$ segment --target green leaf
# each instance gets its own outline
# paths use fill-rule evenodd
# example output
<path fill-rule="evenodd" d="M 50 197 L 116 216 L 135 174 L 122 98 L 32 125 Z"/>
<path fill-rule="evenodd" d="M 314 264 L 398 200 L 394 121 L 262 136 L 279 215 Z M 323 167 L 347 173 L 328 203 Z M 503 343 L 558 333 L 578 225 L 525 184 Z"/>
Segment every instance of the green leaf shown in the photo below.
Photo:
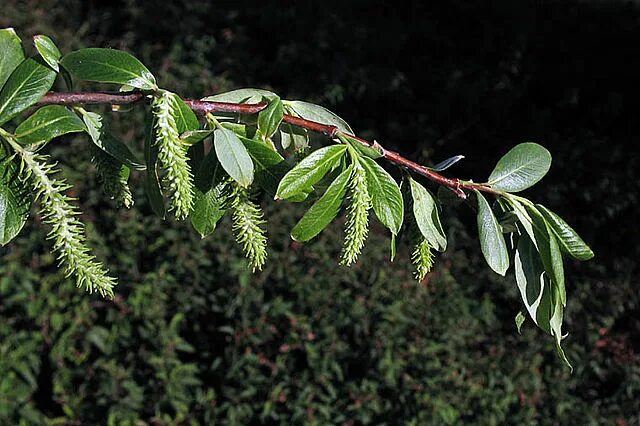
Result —
<path fill-rule="evenodd" d="M 532 205 L 527 204 L 526 207 L 531 217 L 536 244 L 542 260 L 545 270 L 556 287 L 557 285 L 558 290 L 563 306 L 566 305 L 566 295 L 563 264 L 561 252 L 556 237 L 540 212 Z"/>
<path fill-rule="evenodd" d="M 223 217 L 226 211 L 226 204 L 228 196 L 224 191 L 225 184 L 221 183 L 212 188 L 205 193 L 203 193 L 198 189 L 195 190 L 195 199 L 190 218 L 192 225 L 197 232 L 199 232 L 202 238 L 213 233 L 219 220 Z"/>
<path fill-rule="evenodd" d="M 11 74 L 25 58 L 20 38 L 18 37 L 13 28 L 0 29 L 0 87 L 1 89 Z"/>
<path fill-rule="evenodd" d="M 542 205 L 538 204 L 536 206 L 538 210 L 543 216 L 545 220 L 550 227 L 560 244 L 561 249 L 570 256 L 578 260 L 588 260 L 594 257 L 594 253 L 590 248 L 574 230 L 560 217 Z"/>
<path fill-rule="evenodd" d="M 180 137 L 182 143 L 188 146 L 194 145 L 200 142 L 210 136 L 215 131 L 213 129 L 193 130 L 187 131 L 181 134 Z"/>
<path fill-rule="evenodd" d="M 156 215 L 164 219 L 166 216 L 166 208 L 157 169 L 158 153 L 158 148 L 154 141 L 154 121 L 152 117 L 148 117 L 145 142 L 145 152 L 146 172 L 144 184 L 145 190 L 152 209 Z"/>
<path fill-rule="evenodd" d="M 270 138 L 277 131 L 284 116 L 284 110 L 282 100 L 278 97 L 271 99 L 267 107 L 258 113 L 258 129 L 264 138 Z"/>
<path fill-rule="evenodd" d="M 362 155 L 371 159 L 378 159 L 382 157 L 382 152 L 370 146 L 365 145 L 356 139 L 345 134 L 338 134 L 338 138 L 344 141 L 343 142 L 347 143 L 351 146 Z M 373 143 L 376 144 L 376 142 Z"/>
<path fill-rule="evenodd" d="M 509 266 L 509 255 L 504 237 L 497 220 L 489 204 L 479 191 L 476 191 L 478 203 L 477 223 L 482 251 L 485 258 L 490 267 L 497 273 L 504 276 Z"/>
<path fill-rule="evenodd" d="M 556 350 L 559 357 L 573 372 L 573 367 L 566 356 L 561 346 L 562 335 L 563 309 L 564 304 L 561 300 L 560 288 L 554 287 L 552 294 L 552 314 L 549 322 L 551 330 L 551 334 L 555 337 Z"/>
<path fill-rule="evenodd" d="M 343 132 L 351 135 L 355 135 L 350 126 L 341 118 L 329 110 L 319 105 L 314 104 L 302 101 L 284 101 L 284 105 L 289 107 L 300 117 L 309 120 L 327 125 L 333 125 Z"/>
<path fill-rule="evenodd" d="M 516 281 L 523 301 L 530 316 L 537 325 L 550 334 L 548 309 L 538 312 L 543 296 L 545 285 L 544 267 L 540 259 L 539 254 L 530 238 L 525 234 L 520 236 L 515 255 L 514 262 Z"/>
<path fill-rule="evenodd" d="M 311 239 L 317 235 L 337 216 L 346 193 L 349 179 L 353 169 L 353 165 L 351 165 L 338 176 L 332 183 L 322 197 L 318 199 L 295 226 L 292 231 L 291 235 L 294 240 L 303 242 Z"/>
<path fill-rule="evenodd" d="M 194 177 L 194 185 L 204 194 L 219 184 L 227 176 L 217 158 L 215 150 L 211 149 L 204 158 Z"/>
<path fill-rule="evenodd" d="M 82 132 L 86 130 L 84 123 L 77 115 L 65 107 L 57 105 L 49 105 L 39 109 L 18 126 L 14 133 L 20 145 L 43 145 L 55 138 L 68 133 Z"/>
<path fill-rule="evenodd" d="M 551 155 L 547 149 L 535 143 L 522 143 L 512 149 L 500 159 L 490 176 L 488 182 L 493 188 L 508 192 L 519 192 L 532 186 L 545 176 L 550 168 L 551 162 Z"/>
<path fill-rule="evenodd" d="M 373 209 L 380 222 L 388 228 L 395 235 L 398 233 L 402 224 L 404 213 L 404 205 L 400 189 L 392 176 L 377 163 L 373 160 L 367 157 L 361 157 L 361 164 L 365 170 L 369 193 L 371 197 Z"/>
<path fill-rule="evenodd" d="M 34 44 L 38 52 L 43 59 L 51 68 L 57 72 L 59 71 L 59 65 L 58 63 L 61 57 L 61 53 L 55 44 L 48 36 L 42 35 L 37 35 L 33 37 Z"/>
<path fill-rule="evenodd" d="M 248 187 L 253 182 L 254 176 L 254 170 L 253 163 L 245 147 L 242 143 L 237 135 L 233 131 L 223 128 L 215 129 L 214 136 L 214 146 L 217 157 L 226 172 L 243 187 Z"/>
<path fill-rule="evenodd" d="M 126 145 L 118 139 L 117 139 L 109 132 L 108 127 L 101 115 L 97 113 L 80 110 L 87 132 L 95 145 L 122 163 L 133 169 L 140 170 L 145 170 L 146 166 L 140 162 Z"/>
<path fill-rule="evenodd" d="M 173 105 L 172 112 L 179 133 L 183 133 L 189 131 L 193 131 L 200 128 L 200 124 L 198 118 L 188 105 L 176 94 L 173 92 L 171 97 Z"/>
<path fill-rule="evenodd" d="M 157 89 L 155 78 L 147 68 L 137 59 L 129 53 L 119 50 L 103 48 L 85 48 L 70 53 L 64 56 L 60 62 L 71 74 L 82 80 L 104 83 L 111 83 L 130 86 L 142 90 L 153 90 Z"/>
<path fill-rule="evenodd" d="M 287 122 L 283 122 L 280 126 L 280 142 L 283 149 L 287 149 L 292 145 L 295 151 L 300 151 L 306 149 L 309 145 L 309 135 L 307 130 L 298 126 L 294 126 Z"/>
<path fill-rule="evenodd" d="M 263 142 L 262 142 L 238 136 L 246 147 L 255 167 L 255 174 L 254 179 L 255 183 L 267 192 L 270 196 L 275 196 L 279 183 L 284 175 L 289 171 L 289 167 L 282 156 Z"/>
<path fill-rule="evenodd" d="M 447 240 L 441 225 L 438 212 L 438 207 L 434 198 L 429 191 L 416 181 L 410 178 L 409 180 L 413 202 L 413 214 L 421 234 L 428 242 L 430 246 L 440 251 L 446 250 Z"/>
<path fill-rule="evenodd" d="M 25 60 L 15 69 L 6 82 L 0 93 L 0 125 L 2 125 L 34 104 L 44 96 L 51 87 L 56 77 L 56 73 L 48 67 L 33 59 L 30 58 Z"/>
<path fill-rule="evenodd" d="M 346 152 L 347 146 L 342 144 L 328 146 L 315 151 L 305 158 L 283 177 L 278 187 L 276 195 L 276 199 L 287 199 L 309 190 L 330 170 L 336 165 Z"/>
<path fill-rule="evenodd" d="M 28 216 L 31 199 L 30 194 L 25 187 L 23 181 L 19 178 L 17 165 L 7 157 L 7 153 L 0 142 L 0 245 L 4 246 L 8 243 L 20 232 L 24 225 Z"/>
<path fill-rule="evenodd" d="M 225 102 L 234 103 L 259 103 L 265 98 L 270 99 L 278 96 L 274 93 L 263 89 L 243 88 L 203 98 L 201 99 L 204 101 Z"/>

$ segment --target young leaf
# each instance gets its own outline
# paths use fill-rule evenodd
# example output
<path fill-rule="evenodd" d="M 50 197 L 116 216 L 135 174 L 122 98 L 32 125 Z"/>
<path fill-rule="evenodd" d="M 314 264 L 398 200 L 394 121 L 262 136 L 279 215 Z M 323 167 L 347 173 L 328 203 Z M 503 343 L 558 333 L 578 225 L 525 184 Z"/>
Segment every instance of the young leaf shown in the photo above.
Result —
<path fill-rule="evenodd" d="M 366 173 L 368 188 L 371 197 L 373 210 L 380 221 L 385 226 L 394 234 L 398 234 L 403 221 L 404 211 L 404 205 L 400 189 L 395 181 L 388 172 L 372 159 L 365 157 L 361 157 L 361 163 Z"/>
<path fill-rule="evenodd" d="M 443 171 L 449 168 L 461 160 L 465 158 L 465 156 L 463 155 L 456 155 L 445 160 L 431 167 L 428 168 L 430 169 L 439 172 Z"/>
<path fill-rule="evenodd" d="M 182 143 L 189 146 L 194 145 L 200 142 L 210 136 L 215 131 L 213 129 L 201 130 L 192 130 L 184 132 L 180 135 L 180 139 Z"/>
<path fill-rule="evenodd" d="M 48 67 L 30 58 L 25 60 L 15 69 L 6 82 L 0 93 L 0 126 L 34 104 L 49 91 L 56 77 L 56 73 Z"/>
<path fill-rule="evenodd" d="M 427 239 L 432 248 L 442 251 L 446 250 L 447 241 L 440 222 L 438 211 L 438 207 L 435 200 L 428 190 L 413 179 L 409 179 L 411 192 L 413 200 L 413 212 L 418 228 L 425 239 Z"/>
<path fill-rule="evenodd" d="M 311 239 L 317 235 L 337 216 L 346 193 L 349 180 L 353 170 L 353 165 L 351 165 L 340 174 L 332 183 L 322 197 L 319 198 L 295 226 L 291 232 L 291 236 L 294 240 L 303 242 Z"/>
<path fill-rule="evenodd" d="M 146 166 L 137 159 L 128 147 L 124 143 L 117 139 L 109 132 L 108 127 L 103 118 L 100 114 L 86 111 L 82 109 L 80 111 L 88 134 L 95 145 L 114 158 L 129 167 L 136 170 L 145 170 Z"/>
<path fill-rule="evenodd" d="M 8 156 L 8 155 L 0 142 L 0 245 L 5 245 L 11 241 L 22 229 L 28 216 L 31 199 L 30 191 L 27 191 L 23 181 L 18 177 L 18 167 Z"/>
<path fill-rule="evenodd" d="M 479 191 L 476 191 L 478 203 L 477 223 L 482 251 L 485 258 L 490 267 L 497 273 L 504 276 L 509 266 L 509 258 L 506 244 L 504 237 L 497 220 L 489 204 Z"/>
<path fill-rule="evenodd" d="M 588 260 L 594 257 L 594 253 L 590 248 L 574 230 L 560 217 L 542 205 L 536 204 L 537 209 L 541 213 L 555 235 L 563 251 L 577 260 Z"/>
<path fill-rule="evenodd" d="M 534 235 L 544 268 L 555 286 L 557 287 L 563 306 L 566 304 L 566 294 L 564 278 L 564 270 L 561 252 L 556 237 L 540 212 L 533 205 L 526 205 L 528 211 L 532 220 Z"/>
<path fill-rule="evenodd" d="M 267 107 L 258 113 L 258 129 L 264 138 L 270 138 L 278 129 L 283 118 L 284 114 L 283 103 L 279 97 L 271 99 Z"/>
<path fill-rule="evenodd" d="M 18 126 L 15 131 L 15 135 L 18 141 L 22 145 L 43 145 L 55 138 L 65 134 L 77 132 L 82 132 L 86 130 L 84 123 L 77 115 L 65 107 L 57 105 L 49 105 L 39 109 Z"/>
<path fill-rule="evenodd" d="M 215 129 L 214 136 L 214 145 L 216 154 L 218 159 L 225 170 L 232 178 L 245 188 L 252 184 L 254 177 L 254 167 L 247 150 L 238 137 L 233 131 L 223 128 Z"/>
<path fill-rule="evenodd" d="M 289 171 L 289 167 L 282 156 L 264 143 L 254 140 L 238 136 L 245 146 L 253 162 L 255 168 L 254 175 L 254 182 L 263 189 L 271 196 L 275 196 L 279 182 L 285 174 Z"/>
<path fill-rule="evenodd" d="M 284 101 L 284 104 L 292 109 L 296 114 L 302 118 L 324 124 L 336 126 L 338 129 L 347 134 L 354 135 L 354 133 L 350 126 L 341 118 L 329 110 L 319 105 L 314 104 L 302 101 Z"/>
<path fill-rule="evenodd" d="M 200 126 L 199 120 L 191 108 L 175 93 L 171 93 L 172 108 L 172 112 L 178 132 L 181 134 L 185 132 L 198 130 Z"/>
<path fill-rule="evenodd" d="M 70 53 L 64 56 L 60 62 L 72 75 L 81 80 L 105 83 L 111 83 L 130 86 L 142 90 L 153 90 L 157 89 L 155 78 L 147 68 L 137 59 L 129 53 L 119 50 L 103 48 L 85 48 Z"/>
<path fill-rule="evenodd" d="M 538 318 L 538 308 L 542 299 L 545 284 L 544 267 L 541 262 L 539 254 L 528 235 L 522 234 L 519 238 L 514 260 L 516 281 L 523 301 L 528 312 L 533 321 L 541 327 L 545 331 L 549 332 L 548 323 L 539 323 Z M 545 318 L 548 320 L 548 314 Z"/>
<path fill-rule="evenodd" d="M 59 71 L 59 65 L 58 63 L 61 57 L 61 53 L 55 44 L 48 36 L 42 35 L 38 35 L 33 38 L 35 47 L 40 55 L 43 59 L 51 68 L 57 72 Z"/>
<path fill-rule="evenodd" d="M 245 88 L 237 89 L 232 91 L 206 97 L 202 98 L 203 101 L 238 103 L 257 103 L 261 102 L 263 98 L 271 99 L 278 96 L 274 93 L 263 89 Z"/>
<path fill-rule="evenodd" d="M 213 233 L 219 220 L 225 215 L 229 195 L 227 189 L 227 183 L 223 182 L 218 184 L 214 187 L 204 193 L 196 188 L 195 200 L 190 217 L 191 222 L 193 227 L 203 238 Z"/>
<path fill-rule="evenodd" d="M 300 151 L 306 149 L 309 145 L 309 138 L 308 131 L 305 129 L 300 127 L 294 126 L 289 123 L 282 122 L 280 126 L 280 142 L 283 149 L 287 149 L 292 145 L 295 151 Z"/>
<path fill-rule="evenodd" d="M 2 88 L 11 74 L 25 58 L 20 38 L 18 37 L 13 28 L 0 29 L 0 52 L 3 52 L 0 56 L 0 89 Z"/>
<path fill-rule="evenodd" d="M 545 176 L 549 169 L 551 164 L 551 155 L 547 149 L 535 143 L 522 143 L 513 148 L 499 160 L 489 178 L 488 182 L 493 188 L 508 192 L 519 192 L 532 186 Z"/>
<path fill-rule="evenodd" d="M 283 177 L 278 187 L 276 195 L 276 199 L 287 199 L 307 191 L 325 175 L 328 171 L 334 167 L 343 156 L 348 146 L 340 144 L 328 146 L 315 151 L 305 158 Z"/>

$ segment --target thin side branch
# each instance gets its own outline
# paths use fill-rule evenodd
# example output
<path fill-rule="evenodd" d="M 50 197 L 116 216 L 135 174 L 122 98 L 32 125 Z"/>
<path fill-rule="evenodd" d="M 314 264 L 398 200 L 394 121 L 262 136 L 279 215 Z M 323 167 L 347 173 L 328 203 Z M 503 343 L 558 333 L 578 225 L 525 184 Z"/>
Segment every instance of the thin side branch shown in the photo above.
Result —
<path fill-rule="evenodd" d="M 375 149 L 381 154 L 383 158 L 391 163 L 409 170 L 454 191 L 459 197 L 465 199 L 467 196 L 463 189 L 477 190 L 498 195 L 498 192 L 486 185 L 461 180 L 457 178 L 448 178 L 426 167 L 407 159 L 397 152 L 385 149 L 375 142 L 371 142 L 356 136 L 351 137 L 365 146 Z M 52 105 L 100 104 L 125 105 L 148 101 L 147 97 L 142 92 L 115 93 L 100 92 L 50 92 L 39 101 L 37 105 Z M 242 104 L 184 99 L 185 103 L 194 111 L 201 114 L 221 112 L 247 114 L 256 114 L 269 105 L 265 102 L 253 104 Z M 331 138 L 335 138 L 339 130 L 336 126 L 328 125 L 289 115 L 284 115 L 283 121 L 296 126 L 325 135 Z"/>

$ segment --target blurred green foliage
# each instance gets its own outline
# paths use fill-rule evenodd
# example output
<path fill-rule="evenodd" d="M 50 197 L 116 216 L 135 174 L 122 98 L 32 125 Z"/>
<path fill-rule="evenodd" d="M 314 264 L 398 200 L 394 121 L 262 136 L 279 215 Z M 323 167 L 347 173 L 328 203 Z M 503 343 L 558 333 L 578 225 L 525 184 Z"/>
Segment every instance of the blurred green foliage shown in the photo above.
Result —
<path fill-rule="evenodd" d="M 555 159 L 551 174 L 529 195 L 565 216 L 593 247 L 597 257 L 587 264 L 567 263 L 571 301 L 566 314 L 566 350 L 576 369 L 572 375 L 557 360 L 548 339 L 528 323 L 519 336 L 512 321 L 520 303 L 513 276 L 496 277 L 483 263 L 475 235 L 473 212 L 463 206 L 444 212 L 451 248 L 439 258 L 433 273 L 419 286 L 412 281 L 408 253 L 401 251 L 394 265 L 388 262 L 388 240 L 381 227 L 375 228 L 359 263 L 352 268 L 337 267 L 343 229 L 335 224 L 308 246 L 293 243 L 287 234 L 303 210 L 280 203 L 267 207 L 271 255 L 264 272 L 251 275 L 226 223 L 204 241 L 185 223 L 164 223 L 154 218 L 143 194 L 137 190 L 135 209 L 119 210 L 100 192 L 85 139 L 64 138 L 50 148 L 78 192 L 91 245 L 119 278 L 116 300 L 107 302 L 78 291 L 57 268 L 45 238 L 46 228 L 36 218 L 10 246 L 0 249 L 0 424 L 346 424 L 640 424 L 640 306 L 636 284 L 638 251 L 638 157 L 626 143 L 640 134 L 635 116 L 638 98 L 637 7 L 620 2 L 492 2 L 491 8 L 457 0 L 438 10 L 414 3 L 402 9 L 381 1 L 355 1 L 347 11 L 343 2 L 304 3 L 284 2 L 278 8 L 252 3 L 97 1 L 4 1 L 0 26 L 14 26 L 25 39 L 38 32 L 50 35 L 64 52 L 83 46 L 119 47 L 136 53 L 165 86 L 186 96 L 202 96 L 241 86 L 268 86 L 285 97 L 318 101 L 335 110 L 361 132 L 426 163 L 462 152 L 468 158 L 449 173 L 482 180 L 500 155 L 517 142 L 533 139 L 549 148 Z M 114 127 L 134 149 L 141 149 L 142 132 L 114 115 Z M 133 174 L 132 184 L 140 189 L 140 175 Z"/>

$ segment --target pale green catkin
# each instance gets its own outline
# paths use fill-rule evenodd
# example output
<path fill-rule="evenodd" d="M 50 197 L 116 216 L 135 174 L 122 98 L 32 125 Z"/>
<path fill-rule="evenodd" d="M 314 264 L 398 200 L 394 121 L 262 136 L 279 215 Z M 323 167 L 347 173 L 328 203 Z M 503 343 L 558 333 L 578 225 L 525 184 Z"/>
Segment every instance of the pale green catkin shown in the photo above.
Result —
<path fill-rule="evenodd" d="M 123 206 L 130 209 L 134 203 L 131 191 L 129 187 L 127 174 L 125 174 L 125 166 L 110 155 L 97 147 L 91 145 L 92 161 L 95 165 L 99 181 L 102 183 L 103 191 L 107 196 L 116 201 L 117 206 Z"/>
<path fill-rule="evenodd" d="M 233 182 L 233 190 L 230 201 L 230 207 L 232 211 L 232 215 L 233 229 L 236 237 L 236 241 L 241 245 L 244 253 L 248 260 L 253 271 L 261 270 L 265 263 L 267 256 L 267 242 L 266 231 L 264 228 L 265 222 L 263 218 L 263 214 L 259 206 L 250 199 L 248 190 Z"/>
<path fill-rule="evenodd" d="M 40 199 L 41 213 L 45 222 L 52 227 L 47 237 L 53 241 L 53 248 L 57 255 L 60 264 L 66 264 L 66 276 L 75 275 L 76 279 L 76 285 L 84 288 L 91 293 L 96 290 L 104 297 L 113 297 L 113 288 L 116 284 L 115 279 L 107 275 L 108 271 L 90 253 L 90 249 L 86 244 L 83 224 L 75 218 L 80 213 L 70 202 L 74 200 L 63 193 L 71 187 L 62 179 L 53 177 L 57 172 L 55 165 L 45 163 L 48 158 L 20 148 L 18 152 L 22 160 L 22 179 L 29 182 L 33 186 L 36 199 Z"/>
<path fill-rule="evenodd" d="M 349 184 L 350 198 L 350 203 L 348 208 L 345 232 L 345 240 L 340 263 L 344 265 L 350 265 L 356 262 L 359 255 L 363 248 L 368 235 L 369 220 L 368 213 L 371 207 L 371 199 L 368 190 L 366 179 L 366 173 L 363 167 L 356 161 Z"/>
<path fill-rule="evenodd" d="M 412 260 L 416 269 L 415 273 L 415 277 L 418 281 L 422 281 L 431 270 L 434 262 L 434 258 L 431 246 L 428 241 L 428 240 L 422 237 L 421 241 L 416 246 L 412 254 Z"/>
<path fill-rule="evenodd" d="M 169 192 L 171 210 L 175 211 L 176 218 L 183 219 L 189 216 L 193 203 L 194 195 L 193 180 L 185 146 L 181 143 L 177 126 L 174 116 L 173 92 L 163 91 L 153 100 L 153 110 L 155 121 L 155 143 L 158 148 L 158 158 L 160 166 L 164 173 L 164 186 Z"/>

